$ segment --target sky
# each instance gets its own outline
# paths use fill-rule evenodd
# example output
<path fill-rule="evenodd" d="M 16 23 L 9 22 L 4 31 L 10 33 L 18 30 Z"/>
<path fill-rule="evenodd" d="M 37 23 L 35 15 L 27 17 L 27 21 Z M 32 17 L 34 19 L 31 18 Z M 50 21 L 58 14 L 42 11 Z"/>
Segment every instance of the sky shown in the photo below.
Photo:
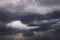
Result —
<path fill-rule="evenodd" d="M 59 2 L 60 2 L 59 0 L 0 0 L 0 7 L 8 8 L 6 9 L 12 12 L 29 12 L 41 14 L 45 14 L 49 12 L 53 12 L 52 11 L 57 9 L 60 10 L 59 4 L 60 6 Z"/>
<path fill-rule="evenodd" d="M 10 34 L 10 33 L 12 34 L 17 32 L 17 33 L 20 33 L 22 31 L 23 34 L 25 35 L 28 35 L 29 36 L 31 32 L 31 35 L 35 34 L 35 35 L 39 35 L 40 34 L 41 35 L 42 34 L 43 37 L 44 35 L 47 36 L 43 33 L 48 32 L 49 33 L 50 31 L 55 31 L 60 29 L 60 0 L 0 0 L 0 27 L 1 29 L 0 29 L 2 32 L 0 33 L 1 35 L 4 35 L 4 34 Z M 9 30 L 7 31 L 7 30 Z M 40 31 L 42 31 L 40 32 Z M 40 34 L 40 33 L 42 33 Z M 58 26 L 58 27 L 57 26 Z M 12 31 L 13 30 L 13 31 Z M 50 35 L 50 34 L 49 35 Z"/>

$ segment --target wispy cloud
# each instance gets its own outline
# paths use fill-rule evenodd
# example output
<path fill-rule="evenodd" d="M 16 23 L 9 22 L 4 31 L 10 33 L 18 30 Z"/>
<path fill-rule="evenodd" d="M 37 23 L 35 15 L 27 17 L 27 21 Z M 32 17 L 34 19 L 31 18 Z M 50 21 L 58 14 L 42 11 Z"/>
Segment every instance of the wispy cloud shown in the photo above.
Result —
<path fill-rule="evenodd" d="M 27 30 L 38 28 L 40 28 L 38 26 L 34 27 L 32 26 L 30 27 L 25 24 L 24 24 L 20 21 L 13 21 L 11 22 L 7 24 L 6 23 L 7 27 L 15 28 L 16 29 Z"/>

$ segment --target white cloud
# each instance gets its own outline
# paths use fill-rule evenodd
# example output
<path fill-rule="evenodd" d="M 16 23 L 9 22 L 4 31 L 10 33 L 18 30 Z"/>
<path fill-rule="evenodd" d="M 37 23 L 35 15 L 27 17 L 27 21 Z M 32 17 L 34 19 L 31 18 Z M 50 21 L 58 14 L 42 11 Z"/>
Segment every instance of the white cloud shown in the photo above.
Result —
<path fill-rule="evenodd" d="M 46 7 L 35 5 L 30 5 L 24 9 L 26 10 L 24 11 L 29 12 L 42 14 L 45 14 L 49 12 L 52 12 L 52 8 Z"/>
<path fill-rule="evenodd" d="M 0 7 L 3 7 L 12 12 L 29 12 L 42 14 L 47 14 L 45 13 L 51 12 L 56 9 L 60 9 L 60 7 L 58 6 L 47 6 L 42 4 L 45 2 L 43 0 L 39 0 L 41 1 L 39 2 L 35 0 L 0 0 Z M 41 3 L 42 1 L 43 3 Z M 46 1 L 47 0 L 45 0 L 45 1 Z M 22 13 L 22 14 L 23 14 L 24 13 Z"/>
<path fill-rule="evenodd" d="M 30 27 L 25 24 L 24 24 L 20 21 L 16 20 L 18 21 L 13 21 L 7 24 L 6 23 L 7 27 L 17 28 L 23 30 L 34 29 L 39 27 L 35 26 L 37 27 Z"/>

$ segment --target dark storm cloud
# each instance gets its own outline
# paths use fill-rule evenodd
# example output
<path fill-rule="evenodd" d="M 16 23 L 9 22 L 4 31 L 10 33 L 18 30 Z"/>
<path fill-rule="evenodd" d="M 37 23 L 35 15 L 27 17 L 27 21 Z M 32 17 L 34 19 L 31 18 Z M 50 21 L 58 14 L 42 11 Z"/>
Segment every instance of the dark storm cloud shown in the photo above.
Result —
<path fill-rule="evenodd" d="M 39 14 L 41 15 L 38 14 L 30 13 L 25 12 L 28 14 L 22 16 L 21 19 L 21 21 L 27 23 L 32 22 L 36 20 L 38 21 L 45 20 L 57 19 L 60 18 L 60 11 L 56 10 L 55 9 L 52 13 L 48 13 L 44 15 Z M 18 19 L 18 16 L 17 17 Z"/>
<path fill-rule="evenodd" d="M 11 12 L 7 11 L 6 10 L 6 9 L 1 7 L 0 10 L 0 35 L 12 35 L 14 33 L 20 33 L 24 31 L 23 29 L 23 31 L 19 29 L 15 29 L 10 27 L 7 28 L 6 24 L 14 20 L 17 20 Z"/>
<path fill-rule="evenodd" d="M 40 3 L 42 4 L 40 5 L 46 5 L 49 6 L 47 5 L 52 6 L 60 6 L 60 0 L 36 0 Z"/>
<path fill-rule="evenodd" d="M 35 21 L 28 25 L 32 26 L 30 25 L 35 26 L 40 26 L 40 28 L 34 29 L 31 30 L 35 31 L 33 30 L 38 31 L 47 31 L 51 29 L 55 29 L 55 28 L 51 26 L 55 24 L 58 22 L 59 22 L 60 19 L 48 19 L 50 20 L 45 20 L 39 21 Z"/>
<path fill-rule="evenodd" d="M 46 14 L 44 18 L 47 19 L 45 18 L 50 19 L 56 19 L 60 18 L 60 11 L 59 10 L 55 10 L 51 13 Z"/>
<path fill-rule="evenodd" d="M 1 14 L 2 16 L 1 17 L 2 17 L 2 19 L 1 22 L 5 23 L 7 21 L 11 22 L 11 21 L 14 21 L 14 20 L 21 20 L 23 23 L 30 23 L 34 21 L 36 22 L 36 21 L 40 21 L 41 22 L 41 24 L 39 22 L 35 24 L 33 22 L 32 24 L 37 25 L 37 26 L 40 26 L 40 28 L 37 28 L 37 29 L 32 29 L 32 32 L 31 32 L 33 34 L 34 31 L 46 31 L 52 28 L 50 28 L 52 24 L 55 24 L 56 22 L 55 22 L 55 19 L 56 19 L 60 17 L 58 16 L 60 12 L 59 11 L 54 11 L 54 12 L 45 15 L 38 15 L 38 14 L 34 14 L 34 13 L 32 14 L 32 13 L 28 13 L 26 12 L 27 13 L 26 15 L 21 15 L 16 13 L 15 14 L 12 14 L 13 13 L 7 12 L 5 10 L 1 9 L 2 10 L 1 12 L 2 14 Z M 2 34 L 10 34 L 10 33 L 14 33 L 14 32 L 16 33 L 16 32 L 19 32 L 19 31 L 15 31 L 15 29 L 12 29 L 12 28 L 6 28 L 4 27 L 2 31 L 3 33 Z M 6 33 L 4 33 L 6 30 L 9 30 Z M 54 20 L 50 21 L 51 19 L 54 19 Z M 26 33 L 29 31 L 25 32 Z M 2 11 L 4 11 L 3 13 Z M 6 15 L 7 17 L 5 17 Z M 5 18 L 7 18 L 6 20 Z M 54 21 L 53 23 L 52 21 Z M 13 30 L 12 32 L 11 30 Z M 49 18 L 46 18 L 49 17 Z M 3 21 L 4 18 L 4 21 Z M 28 35 L 29 33 L 27 34 Z M 9 15 L 9 14 L 11 14 Z M 46 16 L 48 16 L 46 17 Z M 41 20 L 43 20 L 41 21 Z M 29 24 L 31 26 L 30 24 Z M 8 33 L 8 32 L 10 32 Z M 55 14 L 54 14 L 55 13 Z M 58 14 L 57 13 L 58 13 Z M 12 16 L 11 15 L 12 15 Z M 44 21 L 45 20 L 45 21 Z M 58 21 L 58 20 L 57 20 Z M 50 22 L 49 22 L 50 21 Z M 46 23 L 45 23 L 46 22 Z M 52 22 L 52 23 L 51 22 Z M 51 25 L 50 25 L 51 24 Z M 17 29 L 16 29 L 17 30 Z M 3 31 L 4 31 L 4 32 Z"/>
<path fill-rule="evenodd" d="M 3 24 L 1 21 L 0 26 L 0 36 L 9 35 L 11 35 L 17 33 L 23 33 L 24 31 L 25 30 L 16 29 L 9 27 L 6 26 L 6 23 L 3 22 Z"/>
<path fill-rule="evenodd" d="M 55 24 L 51 26 L 58 30 L 60 29 L 60 21 L 59 21 Z"/>
<path fill-rule="evenodd" d="M 23 22 L 27 23 L 31 22 L 35 20 L 42 20 L 43 19 L 43 15 L 33 14 L 35 13 L 31 14 L 33 13 L 29 13 L 25 12 L 28 13 L 22 17 L 21 20 Z"/>
<path fill-rule="evenodd" d="M 38 32 L 43 31 L 46 32 L 46 31 L 49 31 L 53 29 L 55 29 L 55 26 L 52 27 L 52 25 L 55 25 L 56 23 L 59 22 L 60 19 L 59 18 L 60 18 L 60 11 L 52 11 L 56 9 L 60 9 L 58 5 L 59 5 L 59 3 L 60 1 L 57 0 L 38 0 L 38 1 L 41 1 L 38 3 L 37 1 L 36 2 L 34 0 L 33 1 L 31 0 L 31 3 L 30 0 L 26 0 L 24 1 L 24 0 L 23 1 L 20 1 L 20 0 L 18 1 L 17 0 L 14 0 L 12 1 L 12 0 L 10 2 L 6 0 L 1 2 L 2 4 L 1 4 L 1 9 L 0 9 L 0 22 L 3 22 L 3 23 L 1 23 L 1 29 L 0 30 L 2 31 L 0 33 L 1 35 L 9 35 L 14 33 L 19 33 L 19 32 L 21 33 L 21 32 L 25 34 L 23 34 L 24 36 L 33 36 L 34 35 L 34 31 Z M 24 24 L 26 23 L 28 26 L 41 26 L 39 28 L 36 28 L 36 29 L 31 29 L 31 30 L 24 31 L 24 30 L 23 31 L 19 29 L 14 29 L 14 28 L 11 28 L 9 27 L 7 28 L 6 25 L 4 23 L 8 22 L 7 23 L 10 23 L 11 21 L 21 20 Z M 43 5 L 43 6 L 40 6 L 40 4 L 39 3 L 41 3 L 41 5 Z M 33 24 L 32 22 L 34 22 Z M 52 5 L 53 5 L 53 8 Z M 19 5 L 19 4 L 21 4 Z M 48 6 L 48 5 L 50 5 Z M 49 7 L 49 6 L 51 6 Z M 58 19 L 56 20 L 56 19 Z M 4 26 L 2 27 L 2 26 Z M 41 2 L 42 2 L 42 3 Z M 8 5 L 7 5 L 8 4 Z M 47 6 L 46 5 L 47 5 Z M 57 6 L 56 6 L 57 5 Z M 55 7 L 54 7 L 55 6 Z M 3 9 L 4 8 L 4 9 Z M 37 22 L 38 21 L 38 22 Z M 30 23 L 31 23 L 31 24 Z M 60 26 L 60 25 L 59 26 Z M 8 31 L 7 31 L 8 30 Z M 55 30 L 54 31 L 55 31 Z"/>
<path fill-rule="evenodd" d="M 13 14 L 11 12 L 5 10 L 7 10 L 2 8 L 0 9 L 0 16 L 2 17 L 0 18 L 1 19 L 0 22 L 2 22 L 0 27 L 2 28 L 0 30 L 1 30 L 1 32 L 0 35 L 9 35 L 14 33 L 23 33 L 24 32 L 24 30 L 20 30 L 20 29 L 14 29 L 14 28 L 10 28 L 10 27 L 7 28 L 6 24 L 8 23 L 15 20 L 22 20 L 23 19 L 23 21 L 22 21 L 23 23 L 25 22 L 25 23 L 28 23 L 25 21 L 25 19 L 28 20 L 28 21 L 35 20 L 33 19 L 35 17 L 31 18 L 31 16 L 34 16 L 32 14 L 29 16 L 29 14 L 28 15 L 20 15 L 20 14 L 16 15 L 17 13 Z M 29 18 L 31 18 L 30 20 L 27 19 L 27 17 Z M 26 17 L 26 16 L 28 16 Z M 24 17 L 25 17 L 25 18 Z M 23 21 L 24 21 L 24 22 Z M 3 27 L 2 27 L 3 26 Z"/>
<path fill-rule="evenodd" d="M 21 18 L 20 15 L 16 15 L 15 13 L 12 17 L 11 16 L 8 16 L 9 18 L 5 22 L 8 20 L 8 21 L 13 21 L 13 20 L 21 20 L 23 23 L 29 23 L 30 20 L 30 23 L 33 22 L 34 20 L 39 20 L 39 21 L 42 20 L 41 24 L 40 25 L 37 22 L 36 25 L 40 26 L 41 28 L 38 28 L 38 29 L 32 29 L 34 33 L 34 31 L 42 31 L 42 30 L 45 31 L 45 30 L 48 30 L 49 29 L 48 26 L 50 27 L 51 25 L 49 25 L 55 23 L 55 22 L 50 23 L 50 22 L 48 23 L 48 21 L 51 21 L 49 19 L 54 19 L 54 18 L 52 18 L 52 15 L 54 15 L 54 13 L 56 13 L 56 15 L 54 16 L 56 18 L 57 15 L 59 15 L 59 13 L 58 14 L 55 12 L 46 15 L 31 14 L 31 13 L 28 14 L 28 13 L 26 15 L 21 15 Z M 50 17 L 50 18 L 48 18 L 48 20 L 45 18 L 45 16 Z M 12 29 L 13 31 L 14 29 L 11 28 L 7 28 L 7 31 L 8 29 Z M 44 20 L 47 20 L 46 23 L 44 23 Z M 7 16 L 7 14 L 4 14 L 4 13 L 2 15 L 4 15 L 4 16 L 6 15 Z M 5 17 L 2 18 L 2 21 Z M 48 16 L 48 15 L 50 15 Z M 55 21 L 53 20 L 53 21 Z M 43 25 L 45 25 L 43 26 Z M 1 12 L 2 13 L 2 12 Z M 7 18 L 7 17 L 6 17 Z M 58 18 L 58 17 L 57 17 Z M 57 20 L 58 21 L 58 20 Z M 28 22 L 27 21 L 28 21 Z M 8 33 L 8 32 L 7 33 Z"/>
<path fill-rule="evenodd" d="M 1 7 L 0 10 L 0 22 L 8 22 L 11 15 L 10 12 L 6 11 L 6 9 Z"/>

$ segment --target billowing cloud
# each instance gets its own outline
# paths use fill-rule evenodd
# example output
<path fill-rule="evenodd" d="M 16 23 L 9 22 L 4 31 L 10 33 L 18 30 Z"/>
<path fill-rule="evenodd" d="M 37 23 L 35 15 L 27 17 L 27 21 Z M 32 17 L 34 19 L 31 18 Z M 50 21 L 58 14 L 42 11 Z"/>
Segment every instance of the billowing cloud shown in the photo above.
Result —
<path fill-rule="evenodd" d="M 43 6 L 43 4 L 44 2 L 42 2 L 42 0 L 41 0 L 41 2 L 39 2 L 35 0 L 4 0 L 2 1 L 0 0 L 0 7 L 6 8 L 8 10 L 14 13 L 14 12 L 19 12 L 23 14 L 23 12 L 32 12 L 33 13 L 45 14 L 49 12 L 52 12 L 53 10 L 58 8 L 59 9 L 59 7 L 52 7 L 52 6 Z M 46 1 L 48 1 L 46 0 Z M 42 2 L 42 3 L 41 2 Z"/>
<path fill-rule="evenodd" d="M 56 23 L 59 22 L 60 19 L 59 18 L 60 18 L 60 5 L 59 5 L 60 4 L 59 2 L 60 2 L 60 1 L 57 0 L 0 0 L 0 7 L 1 9 L 4 8 L 3 10 L 0 11 L 1 13 L 0 13 L 0 21 L 3 22 L 3 25 L 4 27 L 1 29 L 1 34 L 3 35 L 3 34 L 9 34 L 15 32 L 17 33 L 17 32 L 20 32 L 21 31 L 23 32 L 22 30 L 26 30 L 25 33 L 24 33 L 25 35 L 29 35 L 30 33 L 32 33 L 32 36 L 34 31 L 45 31 L 41 33 L 43 36 L 45 35 L 46 36 L 44 33 L 47 31 L 48 31 L 48 32 L 52 30 L 52 31 L 56 31 L 54 30 L 55 28 L 57 29 L 60 28 L 59 26 L 60 26 L 60 23 Z M 26 22 L 27 23 L 27 22 L 30 22 L 32 25 L 34 24 L 34 25 L 37 25 L 37 26 L 31 26 L 30 24 L 25 24 L 23 22 Z M 54 12 L 53 12 L 54 10 L 59 10 Z M 6 24 L 4 24 L 5 23 L 4 21 L 6 21 L 7 23 Z M 39 35 L 40 33 L 36 33 L 36 36 L 37 34 Z M 46 14 L 46 15 L 41 15 L 41 14 Z M 33 23 L 31 23 L 32 21 L 35 21 Z M 20 15 L 20 14 L 23 14 L 23 15 Z M 6 12 L 4 10 L 6 10 Z M 11 11 L 12 13 L 10 13 Z M 14 13 L 13 15 L 12 13 Z M 17 13 L 19 13 L 18 15 Z M 49 13 L 48 15 L 47 13 Z M 11 14 L 10 16 L 9 14 Z M 16 20 L 15 22 L 14 20 Z M 9 21 L 8 23 L 7 21 Z M 22 23 L 21 21 L 23 21 Z M 53 30 L 52 28 L 54 28 Z M 32 29 L 32 31 L 30 29 Z M 8 12 L 8 11 L 10 11 Z M 25 14 L 27 14 L 25 15 Z M 20 20 L 22 20 L 20 21 Z M 38 20 L 40 20 L 38 21 Z M 43 20 L 41 21 L 41 20 Z M 5 26 L 7 26 L 5 27 Z M 38 27 L 38 26 L 40 26 Z M 17 30 L 17 29 L 19 29 Z M 20 29 L 22 29 L 20 30 Z M 9 30 L 7 31 L 7 30 Z M 38 14 L 38 15 L 37 15 Z M 40 15 L 39 15 L 40 14 Z M 30 25 L 30 26 L 29 25 Z M 1 26 L 2 27 L 2 26 Z M 58 27 L 57 26 L 58 26 Z M 12 31 L 13 30 L 13 31 Z M 25 33 L 26 33 L 26 34 Z M 44 35 L 43 34 L 44 34 Z M 49 35 L 49 34 L 48 35 Z M 39 37 L 38 38 L 39 38 Z"/>
<path fill-rule="evenodd" d="M 28 12 L 41 14 L 45 14 L 49 12 L 52 12 L 53 11 L 52 8 L 46 7 L 35 5 L 30 5 L 24 9 L 26 10 L 24 11 Z"/>

